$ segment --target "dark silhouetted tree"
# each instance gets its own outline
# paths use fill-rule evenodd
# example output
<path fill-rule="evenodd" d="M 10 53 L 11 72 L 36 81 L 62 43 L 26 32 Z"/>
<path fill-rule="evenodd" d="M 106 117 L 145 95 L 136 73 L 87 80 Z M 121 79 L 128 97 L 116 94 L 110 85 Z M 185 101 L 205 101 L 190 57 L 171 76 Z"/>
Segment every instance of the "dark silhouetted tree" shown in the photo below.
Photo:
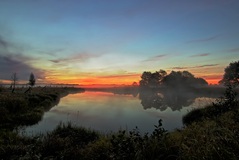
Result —
<path fill-rule="evenodd" d="M 29 79 L 29 84 L 32 88 L 34 86 L 36 81 L 35 78 L 34 74 L 32 73 L 31 72 Z"/>
<path fill-rule="evenodd" d="M 186 87 L 193 86 L 193 87 L 197 86 L 201 86 L 208 85 L 208 83 L 202 78 L 195 78 L 195 76 L 189 72 L 187 71 L 182 71 L 184 72 L 179 71 L 175 72 L 176 71 L 172 71 L 169 75 L 165 76 L 163 80 L 162 81 L 163 84 L 167 86 L 174 87 Z"/>
<path fill-rule="evenodd" d="M 205 79 L 201 78 L 196 78 L 195 80 L 195 84 L 200 86 L 204 86 L 209 84 L 208 83 Z"/>
<path fill-rule="evenodd" d="M 184 77 L 188 78 L 192 78 L 193 80 L 194 76 L 192 73 L 191 73 L 187 71 L 183 71 L 182 73 L 181 71 L 181 75 Z"/>
<path fill-rule="evenodd" d="M 167 75 L 166 71 L 162 70 L 158 71 L 157 71 L 153 73 L 149 72 L 145 72 L 147 71 L 143 72 L 143 73 L 141 77 L 141 79 L 139 83 L 140 85 L 140 87 L 146 87 L 150 88 L 157 87 L 161 84 L 161 82 L 166 75 Z"/>
<path fill-rule="evenodd" d="M 143 72 L 143 74 L 142 74 L 140 82 L 139 82 L 141 87 L 144 87 L 149 86 L 150 78 L 151 80 L 151 74 L 153 73 L 149 72 L 145 72 L 147 71 Z"/>
<path fill-rule="evenodd" d="M 229 85 L 238 86 L 239 82 L 239 61 L 235 62 L 233 62 L 228 65 L 230 66 L 227 66 L 224 70 L 224 74 L 222 80 L 219 81 L 220 84 L 224 84 L 225 86 Z"/>
<path fill-rule="evenodd" d="M 15 90 L 15 87 L 18 80 L 17 74 L 15 73 L 13 73 L 11 77 L 12 85 L 12 94 Z"/>

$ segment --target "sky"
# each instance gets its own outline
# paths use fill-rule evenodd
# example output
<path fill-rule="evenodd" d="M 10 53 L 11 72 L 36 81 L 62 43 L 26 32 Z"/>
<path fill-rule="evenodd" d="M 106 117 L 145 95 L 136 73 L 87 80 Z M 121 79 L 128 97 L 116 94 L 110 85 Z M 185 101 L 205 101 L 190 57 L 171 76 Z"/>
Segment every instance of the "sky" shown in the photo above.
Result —
<path fill-rule="evenodd" d="M 0 82 L 8 83 L 13 73 L 17 73 L 19 83 L 27 83 L 31 72 L 36 76 L 36 83 L 61 83 L 87 85 L 129 85 L 140 80 L 141 74 L 145 71 L 155 72 L 164 69 L 168 74 L 172 71 L 182 71 L 186 70 L 198 77 L 204 78 L 208 83 L 215 84 L 221 79 L 225 68 L 230 63 L 239 60 L 239 0 L 137 0 L 0 0 Z"/>

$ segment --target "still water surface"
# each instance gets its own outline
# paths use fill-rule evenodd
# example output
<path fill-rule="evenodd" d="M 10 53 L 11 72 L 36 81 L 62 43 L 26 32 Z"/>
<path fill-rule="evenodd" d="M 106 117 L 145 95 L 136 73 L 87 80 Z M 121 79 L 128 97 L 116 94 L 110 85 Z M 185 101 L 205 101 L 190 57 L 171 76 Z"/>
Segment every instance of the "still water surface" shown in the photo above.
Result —
<path fill-rule="evenodd" d="M 164 103 L 164 107 L 159 108 L 149 107 L 145 106 L 145 102 L 150 100 L 156 102 L 160 100 L 151 100 L 150 98 L 142 99 L 139 95 L 135 96 L 129 95 L 119 95 L 111 93 L 105 92 L 85 92 L 83 93 L 71 94 L 61 99 L 59 104 L 55 106 L 45 113 L 41 121 L 37 124 L 26 128 L 24 133 L 30 135 L 34 135 L 40 133 L 45 133 L 52 130 L 61 122 L 65 123 L 70 122 L 78 126 L 82 126 L 88 128 L 94 129 L 104 133 L 108 133 L 112 131 L 118 131 L 119 129 L 123 129 L 132 130 L 137 126 L 140 130 L 141 133 L 150 132 L 154 129 L 154 125 L 158 124 L 158 120 L 162 118 L 164 128 L 168 130 L 173 130 L 177 128 L 181 128 L 183 126 L 182 121 L 182 116 L 194 108 L 201 107 L 211 104 L 214 100 L 213 98 L 198 97 L 194 99 L 188 99 L 186 104 L 187 106 L 181 106 L 180 108 L 176 109 Z"/>

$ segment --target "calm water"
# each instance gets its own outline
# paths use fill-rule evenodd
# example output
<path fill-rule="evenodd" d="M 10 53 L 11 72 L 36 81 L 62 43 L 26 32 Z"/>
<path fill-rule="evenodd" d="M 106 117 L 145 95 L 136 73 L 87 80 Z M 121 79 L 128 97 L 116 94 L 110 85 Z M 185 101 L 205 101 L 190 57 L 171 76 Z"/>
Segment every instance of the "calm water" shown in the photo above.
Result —
<path fill-rule="evenodd" d="M 26 128 L 24 133 L 29 135 L 30 134 L 45 133 L 52 130 L 61 122 L 71 122 L 76 125 L 97 130 L 102 132 L 107 133 L 121 129 L 126 129 L 131 130 L 137 126 L 143 134 L 145 132 L 150 132 L 154 129 L 154 125 L 158 124 L 158 120 L 162 118 L 164 129 L 171 130 L 182 127 L 182 116 L 193 108 L 199 107 L 203 107 L 206 105 L 211 104 L 214 99 L 202 97 L 181 99 L 177 97 L 168 97 L 166 98 L 159 94 L 153 95 L 147 95 L 149 94 L 135 96 L 131 95 L 120 95 L 104 92 L 83 92 L 85 93 L 71 94 L 61 99 L 59 104 L 44 114 L 42 121 L 35 125 Z"/>

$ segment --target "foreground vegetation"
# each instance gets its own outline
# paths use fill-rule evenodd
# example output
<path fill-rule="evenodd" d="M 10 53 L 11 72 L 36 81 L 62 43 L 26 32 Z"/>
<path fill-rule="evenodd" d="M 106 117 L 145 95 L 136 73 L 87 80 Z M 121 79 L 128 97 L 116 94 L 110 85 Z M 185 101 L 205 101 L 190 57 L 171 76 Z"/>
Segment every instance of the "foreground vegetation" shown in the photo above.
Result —
<path fill-rule="evenodd" d="M 1 131 L 0 142 L 0 155 L 1 159 L 107 159 L 153 159 L 151 160 L 158 159 L 239 159 L 239 140 L 238 109 L 237 112 L 232 111 L 226 112 L 215 119 L 206 119 L 199 122 L 196 122 L 183 129 L 172 132 L 168 132 L 162 128 L 162 124 L 160 120 L 152 134 L 141 135 L 138 129 L 130 131 L 119 131 L 119 132 L 106 135 L 95 132 L 97 131 L 88 130 L 84 128 L 72 126 L 71 124 L 61 124 L 53 131 L 45 135 L 41 135 L 30 137 L 21 136 L 16 132 Z"/>
<path fill-rule="evenodd" d="M 6 88 L 0 87 L 0 127 L 2 128 L 6 128 L 13 129 L 21 125 L 32 125 L 40 121 L 45 111 L 49 110 L 52 106 L 54 106 L 59 103 L 60 98 L 67 95 L 67 94 L 75 92 L 82 92 L 83 90 L 84 89 L 72 88 L 51 88 L 39 87 L 32 89 L 30 93 L 25 93 L 26 89 L 24 88 L 17 88 L 13 94 L 10 90 Z"/>
<path fill-rule="evenodd" d="M 4 110 L 3 104 L 10 109 L 5 107 L 5 118 L 3 118 L 4 114 L 1 115 L 1 119 L 0 140 L 0 159 L 90 159 L 112 159 L 116 160 L 127 159 L 137 159 L 141 160 L 148 159 L 208 159 L 239 159 L 239 107 L 233 91 L 230 87 L 225 93 L 224 97 L 218 100 L 218 102 L 209 107 L 202 109 L 190 112 L 183 119 L 186 127 L 170 132 L 166 131 L 162 126 L 161 119 L 151 134 L 142 134 L 137 127 L 131 131 L 120 130 L 120 131 L 106 135 L 98 132 L 69 124 L 60 124 L 51 132 L 45 135 L 38 135 L 32 137 L 21 135 L 15 129 L 14 131 L 6 127 L 9 123 L 15 123 L 15 126 L 23 123 L 34 122 L 36 118 L 36 110 L 40 110 L 38 106 L 42 106 L 42 110 L 47 109 L 48 104 L 58 98 L 60 92 L 65 93 L 62 89 L 51 91 L 40 93 L 40 91 L 23 96 L 21 93 L 15 93 L 17 96 L 11 101 L 1 101 L 1 109 Z M 28 107 L 34 107 L 31 111 L 27 112 Z M 1 98 L 6 96 L 9 94 L 2 94 Z M 20 113 L 24 115 L 17 116 Z M 34 96 L 34 101 L 32 100 Z"/>

